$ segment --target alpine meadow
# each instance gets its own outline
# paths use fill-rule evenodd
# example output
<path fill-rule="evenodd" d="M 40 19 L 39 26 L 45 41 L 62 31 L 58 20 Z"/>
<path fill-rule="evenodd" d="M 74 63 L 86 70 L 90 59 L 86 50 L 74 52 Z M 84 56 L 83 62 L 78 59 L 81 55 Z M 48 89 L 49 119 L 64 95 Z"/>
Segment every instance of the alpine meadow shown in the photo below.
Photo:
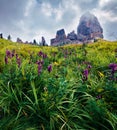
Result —
<path fill-rule="evenodd" d="M 40 46 L 21 43 L 16 43 L 9 40 L 0 39 L 0 130 L 117 130 L 117 42 L 112 42 L 100 39 L 93 43 L 85 44 L 70 44 L 62 46 L 55 47 L 51 46 Z"/>

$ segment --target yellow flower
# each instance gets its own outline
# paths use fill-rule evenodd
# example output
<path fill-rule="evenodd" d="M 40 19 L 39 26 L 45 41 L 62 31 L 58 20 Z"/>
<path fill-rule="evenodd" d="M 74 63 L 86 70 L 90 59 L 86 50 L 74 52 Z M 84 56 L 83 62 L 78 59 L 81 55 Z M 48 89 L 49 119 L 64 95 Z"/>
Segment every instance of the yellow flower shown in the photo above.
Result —
<path fill-rule="evenodd" d="M 60 65 L 56 62 L 54 62 L 54 65 L 56 66 Z"/>
<path fill-rule="evenodd" d="M 103 73 L 98 71 L 98 73 L 100 77 L 104 77 L 104 74 Z"/>
<path fill-rule="evenodd" d="M 105 89 L 102 88 L 98 88 L 97 91 L 98 92 L 100 93 L 101 92 Z"/>

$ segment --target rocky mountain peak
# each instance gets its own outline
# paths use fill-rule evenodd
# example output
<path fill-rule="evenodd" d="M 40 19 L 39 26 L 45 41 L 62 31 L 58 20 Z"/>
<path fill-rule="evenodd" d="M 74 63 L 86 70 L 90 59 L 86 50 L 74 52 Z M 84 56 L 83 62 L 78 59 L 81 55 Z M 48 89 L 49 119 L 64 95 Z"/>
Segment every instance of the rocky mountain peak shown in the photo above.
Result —
<path fill-rule="evenodd" d="M 93 40 L 99 38 L 103 38 L 103 30 L 96 16 L 90 13 L 91 12 L 86 12 L 85 14 L 81 16 L 79 25 L 78 26 L 77 31 L 78 39 L 83 42 L 84 41 L 89 40 Z"/>
<path fill-rule="evenodd" d="M 95 18 L 96 20 L 96 17 L 88 11 L 88 12 L 85 13 L 81 16 L 80 21 L 80 22 L 83 21 L 87 21 L 92 20 L 92 22 Z"/>

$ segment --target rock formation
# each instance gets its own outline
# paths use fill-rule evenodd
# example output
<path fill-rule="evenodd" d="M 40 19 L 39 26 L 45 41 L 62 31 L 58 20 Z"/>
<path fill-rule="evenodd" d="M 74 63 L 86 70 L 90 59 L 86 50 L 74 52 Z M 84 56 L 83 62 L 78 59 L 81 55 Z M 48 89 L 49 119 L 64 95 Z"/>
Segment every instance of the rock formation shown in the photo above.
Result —
<path fill-rule="evenodd" d="M 67 39 L 71 39 L 69 40 L 73 41 L 78 39 L 77 34 L 75 34 L 75 31 L 73 31 L 69 33 L 68 32 Z"/>
<path fill-rule="evenodd" d="M 85 14 L 81 16 L 79 25 L 78 26 L 77 30 L 78 40 L 82 42 L 87 41 L 94 40 L 99 38 L 103 38 L 103 30 L 97 18 L 92 14 L 88 12 L 86 13 Z"/>
<path fill-rule="evenodd" d="M 20 43 L 24 43 L 23 42 L 20 38 L 17 38 L 16 42 Z"/>
<path fill-rule="evenodd" d="M 48 46 L 48 44 L 47 44 L 45 39 L 42 35 L 41 39 L 41 43 L 40 41 L 39 44 L 41 46 Z"/>
<path fill-rule="evenodd" d="M 3 34 L 1 32 L 0 36 L 1 40 L 3 38 Z"/>
<path fill-rule="evenodd" d="M 64 43 L 62 42 L 66 42 L 66 37 L 65 30 L 63 29 L 59 29 L 61 30 L 58 30 L 56 34 L 56 38 L 51 39 L 51 45 L 58 45 Z"/>
<path fill-rule="evenodd" d="M 97 17 L 92 14 L 88 12 L 86 13 L 85 14 L 81 16 L 79 24 L 77 28 L 77 33 L 76 35 L 74 31 L 73 31 L 68 34 L 66 38 L 66 35 L 64 29 L 58 30 L 56 34 L 56 38 L 51 39 L 51 45 L 54 46 L 61 45 L 69 43 L 73 44 L 74 43 L 85 43 L 94 42 L 96 39 L 103 38 L 103 30 L 97 18 Z"/>

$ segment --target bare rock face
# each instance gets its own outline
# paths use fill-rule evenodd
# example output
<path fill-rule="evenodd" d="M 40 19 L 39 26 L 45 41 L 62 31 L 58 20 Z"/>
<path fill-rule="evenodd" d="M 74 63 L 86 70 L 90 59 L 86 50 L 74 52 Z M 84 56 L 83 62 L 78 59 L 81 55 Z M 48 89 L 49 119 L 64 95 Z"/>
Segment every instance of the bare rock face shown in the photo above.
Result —
<path fill-rule="evenodd" d="M 77 40 L 77 33 L 76 35 L 74 31 L 73 31 L 69 33 L 68 32 L 67 39 L 71 39 L 69 40 L 73 41 Z"/>
<path fill-rule="evenodd" d="M 56 34 L 56 41 L 59 42 L 65 39 L 66 39 L 66 37 L 65 30 L 63 29 L 59 30 L 58 30 Z"/>
<path fill-rule="evenodd" d="M 55 46 L 60 44 L 64 42 L 65 42 L 66 38 L 65 30 L 63 29 L 61 29 L 57 31 L 56 34 L 56 38 L 51 39 L 51 45 L 54 45 L 52 46 L 56 45 Z"/>
<path fill-rule="evenodd" d="M 93 40 L 100 38 L 103 38 L 103 30 L 97 18 L 98 17 L 96 17 L 92 14 L 88 12 L 86 13 L 85 14 L 81 16 L 79 25 L 78 26 L 77 30 L 78 40 L 82 42 L 90 40 L 88 41 Z"/>

